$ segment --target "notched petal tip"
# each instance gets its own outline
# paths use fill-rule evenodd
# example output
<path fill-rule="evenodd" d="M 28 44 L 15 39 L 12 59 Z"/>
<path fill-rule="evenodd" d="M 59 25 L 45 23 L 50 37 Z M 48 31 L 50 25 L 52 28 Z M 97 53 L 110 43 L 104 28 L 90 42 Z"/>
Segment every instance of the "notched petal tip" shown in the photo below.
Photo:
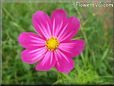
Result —
<path fill-rule="evenodd" d="M 80 23 L 80 19 L 74 16 L 73 16 L 69 18 L 69 20 L 73 26 L 71 26 L 77 29 L 78 29 L 81 27 Z M 77 30 L 77 31 L 78 31 L 79 30 Z"/>
<path fill-rule="evenodd" d="M 56 54 L 57 60 L 58 60 L 55 66 L 58 71 L 64 73 L 68 74 L 74 67 L 74 62 L 71 57 L 70 59 L 69 56 L 62 52 L 58 50 Z"/>
<path fill-rule="evenodd" d="M 50 52 L 47 52 L 42 60 L 36 65 L 35 69 L 38 71 L 47 71 L 54 67 L 55 63 L 56 63 L 52 52 L 48 51 Z"/>
<path fill-rule="evenodd" d="M 82 39 L 80 39 L 80 43 L 82 46 L 84 50 L 86 43 L 83 39 Z"/>
<path fill-rule="evenodd" d="M 32 23 L 34 27 L 34 24 L 36 24 L 35 21 L 38 20 L 39 17 L 45 16 L 45 12 L 40 10 L 38 11 L 36 11 L 32 16 Z"/>
<path fill-rule="evenodd" d="M 53 11 L 51 16 L 61 16 L 66 17 L 67 16 L 67 12 L 63 9 L 57 9 Z"/>
<path fill-rule="evenodd" d="M 81 55 L 80 54 L 84 51 L 85 48 L 85 44 L 86 45 L 84 40 L 80 39 L 78 43 L 79 49 L 79 54 L 75 56 Z"/>
<path fill-rule="evenodd" d="M 25 50 L 21 52 L 21 58 L 22 62 L 29 64 L 33 64 L 35 62 L 30 61 L 30 59 L 26 59 L 30 57 L 27 57 L 28 53 L 27 54 L 27 50 Z"/>
<path fill-rule="evenodd" d="M 19 34 L 18 39 L 19 44 L 20 44 L 25 40 L 23 40 L 25 36 L 25 34 L 28 34 L 25 32 L 21 32 L 23 33 Z"/>
<path fill-rule="evenodd" d="M 35 17 L 37 16 L 35 15 L 44 14 L 44 11 L 38 10 L 40 11 L 36 11 L 32 16 L 32 17 L 36 16 Z"/>

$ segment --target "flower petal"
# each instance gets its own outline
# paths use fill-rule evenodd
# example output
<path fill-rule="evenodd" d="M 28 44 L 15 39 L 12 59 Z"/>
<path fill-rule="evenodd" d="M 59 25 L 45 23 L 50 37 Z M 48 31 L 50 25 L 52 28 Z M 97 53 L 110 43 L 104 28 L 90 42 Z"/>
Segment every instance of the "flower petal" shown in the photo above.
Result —
<path fill-rule="evenodd" d="M 67 16 L 67 12 L 66 14 L 65 10 L 61 9 L 57 9 L 53 11 L 51 16 L 54 17 L 59 17 L 57 18 L 62 17 L 66 17 Z"/>
<path fill-rule="evenodd" d="M 38 35 L 31 32 L 24 32 L 20 34 L 18 38 L 19 43 L 25 48 L 37 48 L 43 46 L 45 46 L 45 41 L 38 36 Z"/>
<path fill-rule="evenodd" d="M 55 53 L 56 61 L 56 65 L 55 66 L 59 72 L 68 73 L 74 68 L 74 63 L 72 59 L 70 58 L 65 54 L 59 50 L 58 49 Z"/>
<path fill-rule="evenodd" d="M 61 29 L 60 34 L 59 32 L 58 38 L 61 42 L 65 40 L 69 40 L 70 39 L 74 36 L 75 36 L 75 35 L 78 31 L 80 27 L 80 22 L 78 18 L 74 17 L 71 17 L 67 19 L 67 23 L 65 24 L 68 26 L 63 29 Z"/>
<path fill-rule="evenodd" d="M 65 43 L 61 43 L 59 46 L 59 49 L 63 52 L 70 57 L 76 57 L 77 56 L 84 50 L 85 44 L 84 40 L 73 40 Z"/>
<path fill-rule="evenodd" d="M 43 58 L 40 63 L 36 65 L 36 70 L 45 71 L 50 70 L 55 64 L 55 58 L 54 60 L 55 56 L 54 58 L 54 53 L 50 51 L 48 51 Z"/>
<path fill-rule="evenodd" d="M 32 18 L 32 22 L 35 29 L 40 35 L 41 36 L 45 39 L 46 39 L 50 38 L 51 34 L 51 21 L 49 16 L 42 11 L 37 11 L 37 12 L 33 14 Z"/>
<path fill-rule="evenodd" d="M 48 50 L 44 47 L 40 47 L 42 48 L 34 49 L 29 49 L 25 50 L 21 53 L 21 57 L 22 61 L 26 63 L 31 64 L 35 63 L 41 60 L 47 51 Z"/>
<path fill-rule="evenodd" d="M 62 28 L 65 27 L 63 26 L 67 24 L 63 22 L 66 22 L 67 13 L 62 9 L 57 9 L 53 11 L 51 16 L 52 24 L 53 25 L 52 28 L 52 34 L 53 36 L 57 36 Z"/>

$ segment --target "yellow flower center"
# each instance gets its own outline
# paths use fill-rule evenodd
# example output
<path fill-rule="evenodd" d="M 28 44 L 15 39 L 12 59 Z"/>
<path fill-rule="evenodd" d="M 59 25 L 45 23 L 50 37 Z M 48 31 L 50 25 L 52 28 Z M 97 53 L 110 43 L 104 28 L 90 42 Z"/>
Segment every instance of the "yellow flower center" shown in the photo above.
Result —
<path fill-rule="evenodd" d="M 57 49 L 57 48 L 59 44 L 59 41 L 55 38 L 53 37 L 51 38 L 46 41 L 46 45 L 48 49 L 49 50 L 53 51 L 53 50 Z"/>

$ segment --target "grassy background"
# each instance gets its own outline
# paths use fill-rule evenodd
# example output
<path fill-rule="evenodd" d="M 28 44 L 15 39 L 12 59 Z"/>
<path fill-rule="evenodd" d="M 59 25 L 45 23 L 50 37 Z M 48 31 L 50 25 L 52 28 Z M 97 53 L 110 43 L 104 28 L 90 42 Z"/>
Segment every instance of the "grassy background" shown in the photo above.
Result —
<path fill-rule="evenodd" d="M 75 4 L 67 3 L 16 3 L 3 3 L 2 8 L 2 16 L 3 14 L 2 21 L 3 26 L 2 31 L 2 58 L 3 62 L 2 75 L 2 83 L 5 84 L 57 84 L 98 84 L 112 83 L 114 82 L 114 78 L 113 71 L 114 71 L 113 64 L 114 60 L 112 56 L 112 44 L 113 18 L 113 8 L 96 8 L 90 7 L 86 8 L 78 7 L 78 8 L 73 5 Z M 29 32 L 29 31 L 34 32 L 34 31 L 31 20 L 32 14 L 38 10 L 42 10 L 49 14 L 50 15 L 52 11 L 57 8 L 61 8 L 65 9 L 68 13 L 69 16 L 77 16 L 81 21 L 81 28 L 78 34 L 75 38 L 81 38 L 85 40 L 86 42 L 86 46 L 84 51 L 81 55 L 74 59 L 75 63 L 75 67 L 74 70 L 67 75 L 60 73 L 59 73 L 54 69 L 51 70 L 47 72 L 38 72 L 34 70 L 34 65 L 30 65 L 22 62 L 20 58 L 20 54 L 23 49 L 17 42 L 17 38 L 20 33 L 24 31 Z"/>

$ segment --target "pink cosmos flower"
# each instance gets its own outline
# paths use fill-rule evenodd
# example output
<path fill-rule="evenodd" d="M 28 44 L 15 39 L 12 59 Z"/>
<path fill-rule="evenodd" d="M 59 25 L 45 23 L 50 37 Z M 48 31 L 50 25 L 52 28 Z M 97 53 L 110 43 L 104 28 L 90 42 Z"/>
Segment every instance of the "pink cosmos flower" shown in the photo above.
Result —
<path fill-rule="evenodd" d="M 50 17 L 45 13 L 42 11 L 38 11 L 32 15 L 32 22 L 35 29 L 38 34 L 30 32 L 25 32 L 21 33 L 18 39 L 19 43 L 26 49 L 21 53 L 22 61 L 28 63 L 28 64 L 32 64 L 37 63 L 36 67 L 34 68 L 37 70 L 43 71 L 47 71 L 54 67 L 60 72 L 67 73 L 69 73 L 74 67 L 74 63 L 72 59 L 77 56 L 83 51 L 85 43 L 83 40 L 74 40 L 72 39 L 78 31 L 80 27 L 80 22 L 78 18 L 74 17 L 67 17 L 67 13 L 62 9 L 58 9 L 53 11 L 51 17 Z"/>

